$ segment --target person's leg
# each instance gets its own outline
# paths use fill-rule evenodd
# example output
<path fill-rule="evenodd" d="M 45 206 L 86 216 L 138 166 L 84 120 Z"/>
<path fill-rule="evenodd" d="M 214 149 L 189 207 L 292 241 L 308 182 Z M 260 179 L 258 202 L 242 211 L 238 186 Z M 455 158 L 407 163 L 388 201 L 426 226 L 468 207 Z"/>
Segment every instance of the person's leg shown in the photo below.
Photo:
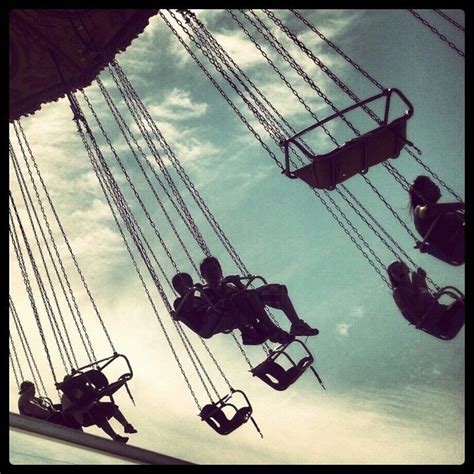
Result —
<path fill-rule="evenodd" d="M 124 427 L 124 431 L 127 433 L 136 433 L 137 431 L 128 421 L 118 407 L 118 406 L 111 403 L 113 409 L 112 410 L 112 416 Z"/>
<path fill-rule="evenodd" d="M 267 284 L 256 289 L 255 291 L 263 304 L 270 307 L 282 310 L 291 323 L 290 333 L 296 336 L 300 335 L 303 336 L 308 336 L 316 335 L 320 332 L 315 328 L 311 328 L 306 322 L 299 318 L 288 294 L 286 286 L 278 284 Z"/>
<path fill-rule="evenodd" d="M 258 293 L 253 289 L 240 292 L 233 299 L 236 310 L 246 318 L 248 324 L 257 329 L 262 329 L 267 333 L 266 337 L 272 342 L 285 343 L 289 342 L 293 339 L 291 335 L 277 326 L 266 313 L 264 305 L 261 300 Z"/>
<path fill-rule="evenodd" d="M 110 436 L 113 440 L 125 443 L 127 442 L 129 438 L 127 437 L 123 437 L 117 434 L 113 429 L 108 420 L 103 420 L 100 425 L 98 425 L 104 432 Z"/>

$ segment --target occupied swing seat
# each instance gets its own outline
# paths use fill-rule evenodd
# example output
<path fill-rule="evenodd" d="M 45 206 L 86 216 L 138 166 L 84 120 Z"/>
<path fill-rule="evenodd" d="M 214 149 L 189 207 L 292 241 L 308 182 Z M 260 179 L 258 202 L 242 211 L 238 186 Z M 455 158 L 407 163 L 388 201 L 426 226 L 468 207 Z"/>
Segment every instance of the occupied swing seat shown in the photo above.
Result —
<path fill-rule="evenodd" d="M 465 316 L 464 295 L 456 287 L 446 286 L 437 291 L 434 295 L 435 299 L 431 306 L 422 317 L 416 326 L 416 328 L 422 330 L 439 339 L 446 340 L 450 340 L 457 336 L 464 324 L 465 320 Z M 454 301 L 458 303 L 455 307 L 455 311 L 445 316 L 449 316 L 449 321 L 444 320 L 442 321 L 432 321 L 430 317 L 433 313 L 434 306 L 438 304 L 438 300 L 444 295 L 449 295 Z"/>
<path fill-rule="evenodd" d="M 261 433 L 252 415 L 253 410 L 245 393 L 240 390 L 232 390 L 232 392 L 214 403 L 211 403 L 204 406 L 199 414 L 202 420 L 204 421 L 219 434 L 224 435 L 229 434 L 245 423 L 250 419 L 253 423 L 259 433 Z M 241 393 L 245 400 L 245 405 L 239 408 L 234 404 L 228 402 L 234 393 Z M 230 411 L 233 414 L 229 419 L 226 413 Z"/>
<path fill-rule="evenodd" d="M 374 130 L 360 137 L 354 138 L 341 147 L 327 154 L 315 156 L 310 156 L 312 163 L 292 172 L 296 177 L 301 179 L 314 188 L 332 190 L 335 186 L 360 173 L 365 174 L 369 168 L 378 164 L 390 158 L 397 158 L 406 143 L 406 118 L 401 117 L 390 124 Z"/>
<path fill-rule="evenodd" d="M 454 266 L 459 266 L 465 263 L 465 225 L 464 212 L 458 211 L 439 215 L 433 222 L 424 236 L 422 241 L 418 241 L 415 246 L 420 252 L 428 254 L 444 262 Z M 436 239 L 436 234 L 442 235 L 446 232 L 445 227 L 445 217 L 449 215 L 457 218 L 460 224 L 452 234 L 441 239 Z M 442 247 L 432 242 L 433 236 L 435 240 L 441 240 L 446 244 Z"/>
<path fill-rule="evenodd" d="M 301 179 L 313 188 L 332 190 L 339 184 L 359 173 L 365 174 L 369 168 L 378 164 L 390 158 L 397 158 L 405 144 L 410 143 L 407 139 L 407 121 L 413 114 L 413 106 L 399 89 L 392 88 L 385 90 L 379 94 L 352 105 L 309 127 L 289 138 L 281 142 L 285 150 L 285 168 L 283 172 L 292 179 Z M 317 128 L 331 120 L 342 117 L 348 112 L 376 100 L 386 98 L 383 123 L 377 128 L 347 142 L 342 146 L 326 154 L 316 155 L 297 140 L 308 132 Z M 291 143 L 298 148 L 310 159 L 311 163 L 293 171 L 290 170 L 290 164 L 289 149 Z M 409 108 L 404 115 L 388 123 L 391 97 L 393 93 L 397 94 Z"/>
<path fill-rule="evenodd" d="M 314 359 L 305 344 L 295 338 L 294 340 L 277 348 L 276 350 L 271 351 L 269 356 L 261 363 L 254 368 L 250 370 L 251 373 L 276 390 L 283 391 L 299 379 L 300 376 L 309 368 L 311 369 L 322 386 L 324 387 L 319 376 L 312 366 Z M 285 351 L 289 345 L 295 343 L 301 344 L 308 354 L 303 357 L 296 363 Z M 276 359 L 283 355 L 292 364 L 290 368 L 286 369 L 281 365 L 276 362 Z"/>

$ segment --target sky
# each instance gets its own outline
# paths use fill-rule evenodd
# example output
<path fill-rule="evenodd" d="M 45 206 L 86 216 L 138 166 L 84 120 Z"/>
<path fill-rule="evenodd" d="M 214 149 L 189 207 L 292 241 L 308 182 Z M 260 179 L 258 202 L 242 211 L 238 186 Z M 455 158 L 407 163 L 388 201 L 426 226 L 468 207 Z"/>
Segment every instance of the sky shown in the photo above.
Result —
<path fill-rule="evenodd" d="M 410 326 L 399 313 L 387 285 L 304 182 L 286 178 L 157 14 L 140 36 L 117 59 L 172 150 L 249 271 L 270 281 L 285 284 L 299 316 L 320 331 L 318 336 L 302 339 L 314 356 L 314 364 L 327 390 L 323 390 L 309 370 L 286 391 L 277 392 L 249 374 L 249 366 L 230 335 L 218 335 L 205 342 L 232 386 L 248 394 L 263 440 L 249 422 L 228 436 L 220 436 L 198 418 L 198 410 L 140 282 L 79 137 L 66 99 L 43 105 L 38 112 L 20 121 L 75 256 L 117 351 L 128 356 L 135 375 L 129 384 L 137 406 L 132 405 L 125 391 L 117 392 L 116 401 L 138 431 L 128 443 L 200 464 L 460 464 L 464 462 L 464 328 L 452 341 L 441 341 Z M 415 113 L 408 123 L 408 136 L 422 152 L 420 159 L 464 200 L 464 59 L 406 10 L 299 10 L 301 14 L 383 86 L 400 89 L 412 103 Z M 315 122 L 225 10 L 199 10 L 195 14 L 296 131 Z M 344 183 L 411 258 L 439 286 L 453 285 L 464 292 L 464 266 L 452 267 L 413 249 L 414 241 L 359 175 Z M 102 97 L 96 82 L 85 90 L 179 269 L 196 275 L 143 178 Z M 359 99 L 373 96 L 380 91 L 287 10 L 273 11 Z M 57 401 L 57 394 L 16 258 L 10 248 L 10 292 L 50 397 Z M 57 229 L 53 230 L 96 356 L 109 357 L 111 349 Z M 130 206 L 145 231 L 169 279 L 174 270 L 109 150 L 81 94 L 76 94 Z M 314 82 L 340 110 L 353 102 L 273 24 L 272 30 Z M 234 11 L 319 118 L 328 117 L 333 111 L 265 42 L 238 11 Z M 144 270 L 145 279 L 160 316 L 197 397 L 203 405 L 207 398 L 156 289 Z M 406 191 L 379 165 L 366 175 L 412 231 Z M 212 254 L 220 258 L 225 274 L 239 271 L 180 181 L 176 183 Z M 331 195 L 385 266 L 395 257 L 333 190 Z M 243 103 L 202 55 L 197 55 L 281 162 L 282 153 Z M 465 34 L 430 9 L 418 12 L 463 51 Z M 195 263 L 204 257 L 159 186 L 155 186 Z M 228 386 L 196 335 L 184 329 L 222 395 Z M 390 163 L 409 181 L 426 172 L 406 151 Z M 38 305 L 56 372 L 65 373 L 38 295 Z M 126 109 L 107 70 L 99 76 L 125 117 Z M 25 379 L 31 377 L 15 327 L 9 324 Z M 27 217 L 11 163 L 10 189 L 26 223 Z M 10 368 L 10 410 L 16 412 L 18 385 Z M 253 367 L 266 356 L 257 346 L 245 349 Z M 79 359 L 87 361 L 72 321 L 70 335 Z M 340 143 L 353 137 L 338 123 L 329 128 Z M 312 138 L 321 153 L 330 151 L 332 143 L 323 135 Z M 349 116 L 364 132 L 369 125 L 362 113 Z M 463 10 L 442 10 L 463 26 Z M 271 312 L 286 330 L 290 325 L 280 311 Z M 21 163 L 21 151 L 11 126 L 11 142 Z M 16 462 L 30 462 L 17 453 L 29 446 L 15 446 Z M 139 129 L 129 116 L 129 128 L 138 136 Z M 255 13 L 269 26 L 271 21 L 260 10 Z M 98 428 L 86 428 L 87 432 L 105 436 Z M 442 187 L 444 202 L 454 198 Z M 78 450 L 74 463 L 86 462 Z M 168 299 L 174 295 L 162 278 Z M 394 101 L 394 114 L 404 110 Z M 59 459 L 52 447 L 49 458 Z M 164 160 L 172 174 L 171 162 Z"/>

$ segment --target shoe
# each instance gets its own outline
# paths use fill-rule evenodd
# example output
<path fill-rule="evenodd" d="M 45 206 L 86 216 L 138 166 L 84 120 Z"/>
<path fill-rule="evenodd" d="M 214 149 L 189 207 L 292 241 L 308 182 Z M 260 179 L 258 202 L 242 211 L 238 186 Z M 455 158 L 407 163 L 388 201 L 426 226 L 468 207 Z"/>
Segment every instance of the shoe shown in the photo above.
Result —
<path fill-rule="evenodd" d="M 115 435 L 117 436 L 114 439 L 113 437 L 114 441 L 116 441 L 125 444 L 128 442 L 129 438 L 127 437 L 123 437 L 119 435 Z"/>
<path fill-rule="evenodd" d="M 288 333 L 281 329 L 277 329 L 279 330 L 275 330 L 269 337 L 269 340 L 272 342 L 282 344 L 286 344 L 294 340 L 294 335 Z"/>
<path fill-rule="evenodd" d="M 291 334 L 295 336 L 315 336 L 315 335 L 319 334 L 319 330 L 315 328 L 311 328 L 305 321 L 301 320 L 297 322 L 292 324 L 290 331 Z"/>
<path fill-rule="evenodd" d="M 127 433 L 137 433 L 137 431 L 129 422 L 124 428 L 124 432 Z"/>

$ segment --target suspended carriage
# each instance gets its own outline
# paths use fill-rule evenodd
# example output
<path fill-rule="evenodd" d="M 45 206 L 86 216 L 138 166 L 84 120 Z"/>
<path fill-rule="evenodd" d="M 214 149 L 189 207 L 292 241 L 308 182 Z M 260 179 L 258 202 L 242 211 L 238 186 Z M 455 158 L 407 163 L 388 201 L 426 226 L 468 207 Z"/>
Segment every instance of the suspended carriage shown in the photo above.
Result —
<path fill-rule="evenodd" d="M 360 173 L 365 174 L 370 168 L 390 158 L 397 158 L 405 144 L 409 142 L 406 136 L 407 121 L 413 114 L 413 107 L 403 93 L 395 88 L 384 90 L 379 94 L 352 105 L 314 124 L 291 137 L 283 142 L 285 154 L 285 167 L 284 172 L 290 179 L 301 179 L 314 188 L 332 190 L 339 184 Z M 336 119 L 357 108 L 362 107 L 380 98 L 385 98 L 385 109 L 383 123 L 377 128 L 361 136 L 355 138 L 347 142 L 342 146 L 326 154 L 315 155 L 298 140 L 307 133 L 318 128 L 332 120 Z M 310 159 L 312 163 L 291 171 L 289 151 L 292 144 L 299 149 Z M 398 95 L 408 107 L 404 115 L 389 122 L 389 115 L 391 99 L 393 93 Z"/>
<path fill-rule="evenodd" d="M 444 218 L 448 213 L 439 215 L 433 222 L 426 233 L 421 240 L 416 243 L 415 248 L 436 258 L 444 262 L 454 266 L 458 266 L 464 264 L 465 258 L 465 219 L 464 210 L 450 213 L 451 219 L 456 219 L 459 223 L 453 233 L 443 240 L 443 246 L 433 242 L 435 234 L 441 233 L 442 236 L 445 232 L 444 226 L 446 225 Z"/>
<path fill-rule="evenodd" d="M 121 354 L 116 353 L 111 356 L 89 364 L 77 369 L 70 375 L 66 375 L 63 381 L 56 384 L 56 388 L 64 393 L 75 406 L 81 408 L 101 399 L 108 396 L 113 403 L 113 396 L 120 388 L 125 387 L 133 403 L 134 401 L 127 384 L 133 377 L 133 372 L 127 357 Z M 119 359 L 120 357 L 126 362 L 127 370 L 114 381 L 110 382 L 104 371 L 111 363 Z"/>
<path fill-rule="evenodd" d="M 451 286 L 447 286 L 438 290 L 434 295 L 435 300 L 422 316 L 416 325 L 416 328 L 425 332 L 439 339 L 446 340 L 450 340 L 457 336 L 464 325 L 465 319 L 465 314 L 464 297 L 463 293 L 456 288 Z M 440 317 L 434 310 L 439 303 L 440 298 L 444 296 L 448 296 L 452 299 L 454 303 L 452 308 L 449 312 L 445 310 L 445 314 Z"/>

